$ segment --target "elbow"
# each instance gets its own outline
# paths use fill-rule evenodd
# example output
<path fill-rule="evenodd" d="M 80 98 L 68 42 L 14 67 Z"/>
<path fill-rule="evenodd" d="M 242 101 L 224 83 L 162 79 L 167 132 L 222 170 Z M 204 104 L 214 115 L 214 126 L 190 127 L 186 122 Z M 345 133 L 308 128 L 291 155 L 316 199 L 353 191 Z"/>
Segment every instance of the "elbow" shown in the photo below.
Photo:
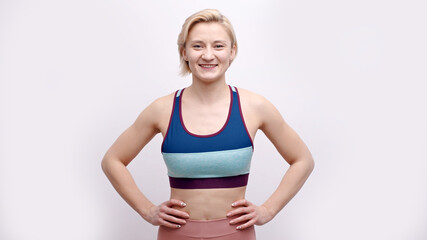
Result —
<path fill-rule="evenodd" d="M 297 161 L 295 161 L 299 163 L 297 165 L 301 166 L 302 170 L 303 168 L 305 173 L 306 172 L 309 176 L 311 174 L 314 169 L 315 165 L 314 159 L 313 159 L 311 155 L 310 156 L 301 158 Z"/>
<path fill-rule="evenodd" d="M 101 162 L 101 168 L 103 172 L 107 175 L 108 175 L 108 174 L 111 170 L 114 164 L 113 163 L 114 160 L 111 158 L 104 157 Z"/>
<path fill-rule="evenodd" d="M 109 176 L 114 173 L 113 172 L 117 171 L 117 169 L 123 167 L 121 166 L 126 167 L 126 166 L 120 159 L 112 157 L 107 157 L 105 155 L 101 162 L 101 168 L 105 175 Z"/>
<path fill-rule="evenodd" d="M 101 162 L 101 168 L 104 173 L 106 173 L 108 168 L 108 159 L 104 157 Z"/>
<path fill-rule="evenodd" d="M 310 156 L 310 158 L 308 158 L 307 163 L 309 172 L 311 173 L 314 169 L 315 165 L 315 161 L 314 161 L 313 157 Z"/>

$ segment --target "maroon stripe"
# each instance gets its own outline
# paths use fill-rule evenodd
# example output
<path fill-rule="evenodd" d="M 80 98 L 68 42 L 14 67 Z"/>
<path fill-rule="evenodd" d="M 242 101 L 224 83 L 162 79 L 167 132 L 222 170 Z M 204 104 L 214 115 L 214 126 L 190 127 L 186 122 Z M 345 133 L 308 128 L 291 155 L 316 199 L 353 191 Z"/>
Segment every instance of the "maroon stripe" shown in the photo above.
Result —
<path fill-rule="evenodd" d="M 182 112 L 182 101 L 183 95 L 185 88 L 182 91 L 180 96 L 179 97 L 179 112 L 181 124 L 183 128 L 188 134 L 193 136 L 198 137 L 204 138 L 211 137 L 215 136 L 219 134 L 225 129 L 228 124 L 229 120 L 231 116 L 233 101 L 233 92 L 230 85 L 228 85 L 230 93 L 230 101 L 228 113 L 226 121 L 222 127 L 221 129 L 214 133 L 205 135 L 197 134 L 190 132 L 186 127 L 183 119 Z"/>
<path fill-rule="evenodd" d="M 228 177 L 206 178 L 181 178 L 169 177 L 170 187 L 174 188 L 183 189 L 199 189 L 222 188 L 230 188 L 246 186 L 248 181 L 249 174 L 245 174 L 241 175 Z"/>

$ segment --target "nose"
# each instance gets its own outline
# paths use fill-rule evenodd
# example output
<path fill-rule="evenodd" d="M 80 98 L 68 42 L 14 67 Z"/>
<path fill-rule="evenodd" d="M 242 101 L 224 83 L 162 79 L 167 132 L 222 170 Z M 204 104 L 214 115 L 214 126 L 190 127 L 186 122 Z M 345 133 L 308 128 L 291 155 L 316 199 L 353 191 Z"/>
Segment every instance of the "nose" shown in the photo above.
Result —
<path fill-rule="evenodd" d="M 212 48 L 210 47 L 206 47 L 202 56 L 202 59 L 208 61 L 213 60 L 214 58 L 214 53 Z"/>

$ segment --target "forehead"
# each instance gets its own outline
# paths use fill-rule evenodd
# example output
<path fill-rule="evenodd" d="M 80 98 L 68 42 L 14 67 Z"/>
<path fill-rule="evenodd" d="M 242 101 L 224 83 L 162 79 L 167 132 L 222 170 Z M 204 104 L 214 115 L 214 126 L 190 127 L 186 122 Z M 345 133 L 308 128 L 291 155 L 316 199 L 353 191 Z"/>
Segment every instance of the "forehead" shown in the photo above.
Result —
<path fill-rule="evenodd" d="M 193 26 L 190 31 L 188 35 L 188 41 L 200 40 L 204 40 L 208 41 L 211 40 L 215 41 L 219 40 L 224 41 L 231 41 L 230 37 L 225 28 L 225 27 L 218 23 L 214 22 L 207 23 L 203 22 L 202 23 L 198 23 Z"/>

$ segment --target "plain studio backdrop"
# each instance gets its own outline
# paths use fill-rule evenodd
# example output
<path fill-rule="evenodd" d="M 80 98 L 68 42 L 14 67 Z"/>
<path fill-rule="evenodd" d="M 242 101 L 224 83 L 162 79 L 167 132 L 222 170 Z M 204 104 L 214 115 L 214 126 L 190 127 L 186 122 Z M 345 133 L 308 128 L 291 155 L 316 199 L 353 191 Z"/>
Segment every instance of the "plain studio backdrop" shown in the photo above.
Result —
<path fill-rule="evenodd" d="M 316 162 L 315 170 L 297 196 L 268 224 L 256 228 L 258 239 L 315 240 L 427 240 L 427 98 L 426 94 L 427 68 L 427 3 L 423 1 L 354 0 L 300 1 L 178 1 L 95 0 L 57 1 L 1 0 L 0 8 L 0 240 L 44 240 L 48 239 L 79 240 L 155 239 L 156 228 L 147 223 L 126 204 L 114 190 L 101 170 L 100 163 L 103 155 L 120 134 L 133 123 L 140 112 L 155 99 L 189 85 L 192 77 L 178 77 L 179 65 L 176 40 L 185 18 L 197 11 L 207 8 L 217 8 L 229 17 L 235 29 L 240 50 L 226 77 L 227 83 L 262 94 L 273 103 L 310 148 Z M 258 131 L 246 199 L 261 205 L 275 189 L 288 166 L 262 132 Z M 169 198 L 167 172 L 159 150 L 162 138 L 159 134 L 141 152 L 128 167 L 140 188 L 154 203 L 159 204 Z"/>

